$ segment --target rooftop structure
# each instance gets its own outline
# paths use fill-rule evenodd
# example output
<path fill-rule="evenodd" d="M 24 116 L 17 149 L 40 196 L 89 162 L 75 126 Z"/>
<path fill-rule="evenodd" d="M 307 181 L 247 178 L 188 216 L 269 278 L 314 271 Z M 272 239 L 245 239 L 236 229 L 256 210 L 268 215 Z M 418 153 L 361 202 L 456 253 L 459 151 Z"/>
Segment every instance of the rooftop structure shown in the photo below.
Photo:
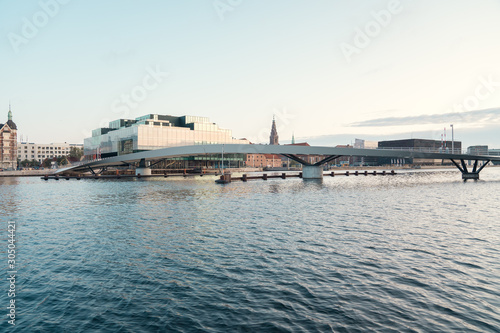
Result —
<path fill-rule="evenodd" d="M 10 104 L 9 103 L 8 120 L 6 124 L 12 129 L 15 130 L 17 130 L 17 126 L 12 120 L 12 113 Z"/>

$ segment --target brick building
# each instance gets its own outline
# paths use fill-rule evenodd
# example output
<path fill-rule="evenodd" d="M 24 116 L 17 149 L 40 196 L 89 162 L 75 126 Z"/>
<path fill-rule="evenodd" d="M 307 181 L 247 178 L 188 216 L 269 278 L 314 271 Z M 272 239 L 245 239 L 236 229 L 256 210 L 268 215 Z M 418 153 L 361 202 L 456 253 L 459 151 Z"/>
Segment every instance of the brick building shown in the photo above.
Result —
<path fill-rule="evenodd" d="M 16 124 L 12 120 L 12 114 L 9 104 L 8 121 L 4 124 L 0 123 L 0 168 L 6 170 L 13 170 L 17 169 L 17 128 Z"/>
<path fill-rule="evenodd" d="M 246 157 L 246 166 L 250 167 L 263 168 L 282 167 L 282 160 L 281 155 L 271 154 L 247 154 Z"/>

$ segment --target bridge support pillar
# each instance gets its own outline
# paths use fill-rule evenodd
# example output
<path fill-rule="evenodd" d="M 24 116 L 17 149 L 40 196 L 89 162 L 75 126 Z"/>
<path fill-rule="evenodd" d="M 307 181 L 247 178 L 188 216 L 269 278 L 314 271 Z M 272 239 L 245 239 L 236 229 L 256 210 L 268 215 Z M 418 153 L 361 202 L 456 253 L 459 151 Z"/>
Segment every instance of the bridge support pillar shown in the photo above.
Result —
<path fill-rule="evenodd" d="M 142 175 L 140 176 L 150 175 L 152 174 L 151 169 L 148 164 L 150 163 L 148 162 L 146 162 L 145 159 L 141 159 L 139 163 L 139 165 L 136 169 L 136 175 Z"/>
<path fill-rule="evenodd" d="M 482 170 L 490 161 L 491 160 L 486 160 L 483 164 L 483 165 L 478 168 L 478 164 L 479 160 L 474 160 L 473 170 L 469 171 L 466 164 L 464 159 L 460 159 L 461 165 L 461 166 L 453 159 L 451 159 L 452 163 L 462 172 L 462 179 L 465 180 L 479 180 L 479 174 Z"/>
<path fill-rule="evenodd" d="M 462 173 L 462 179 L 465 180 L 479 180 L 479 173 L 473 173 L 469 172 L 467 173 Z"/>
<path fill-rule="evenodd" d="M 147 167 L 145 168 L 136 168 L 136 175 L 139 175 L 140 173 L 141 176 L 150 175 L 152 174 L 151 169 L 152 168 Z"/>
<path fill-rule="evenodd" d="M 305 179 L 322 179 L 323 177 L 323 170 L 322 166 L 304 165 L 303 164 L 302 173 L 302 178 Z"/>

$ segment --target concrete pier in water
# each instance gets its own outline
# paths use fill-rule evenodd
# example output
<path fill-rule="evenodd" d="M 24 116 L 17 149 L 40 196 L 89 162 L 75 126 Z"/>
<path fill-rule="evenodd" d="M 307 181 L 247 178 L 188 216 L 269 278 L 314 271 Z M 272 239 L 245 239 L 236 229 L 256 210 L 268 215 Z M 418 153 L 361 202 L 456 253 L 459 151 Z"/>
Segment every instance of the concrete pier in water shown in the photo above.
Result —
<path fill-rule="evenodd" d="M 136 175 L 138 175 L 147 176 L 152 174 L 151 169 L 152 168 L 136 168 L 135 173 L 136 171 Z"/>
<path fill-rule="evenodd" d="M 304 165 L 302 171 L 302 178 L 305 179 L 322 179 L 323 177 L 323 170 L 322 166 L 308 166 Z"/>
<path fill-rule="evenodd" d="M 136 175 L 147 176 L 151 175 L 152 174 L 151 169 L 149 165 L 150 163 L 144 159 L 141 159 L 139 163 L 139 165 L 136 169 Z"/>

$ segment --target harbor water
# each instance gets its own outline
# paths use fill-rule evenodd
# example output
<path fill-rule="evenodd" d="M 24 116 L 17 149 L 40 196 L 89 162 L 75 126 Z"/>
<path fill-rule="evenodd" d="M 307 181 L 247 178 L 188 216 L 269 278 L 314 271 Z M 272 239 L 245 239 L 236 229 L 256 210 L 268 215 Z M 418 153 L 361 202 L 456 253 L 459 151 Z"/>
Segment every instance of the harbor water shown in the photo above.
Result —
<path fill-rule="evenodd" d="M 15 326 L 8 324 L 9 286 L 7 269 L 3 269 L 1 303 L 1 331 L 24 332 L 440 332 L 500 332 L 500 168 L 487 168 L 481 172 L 481 180 L 463 182 L 458 171 L 422 171 L 401 173 L 395 176 L 326 177 L 321 181 L 304 181 L 299 178 L 262 180 L 216 185 L 215 177 L 48 181 L 37 178 L 0 178 L 2 232 L 0 250 L 6 268 L 8 243 L 7 223 L 16 224 Z"/>

